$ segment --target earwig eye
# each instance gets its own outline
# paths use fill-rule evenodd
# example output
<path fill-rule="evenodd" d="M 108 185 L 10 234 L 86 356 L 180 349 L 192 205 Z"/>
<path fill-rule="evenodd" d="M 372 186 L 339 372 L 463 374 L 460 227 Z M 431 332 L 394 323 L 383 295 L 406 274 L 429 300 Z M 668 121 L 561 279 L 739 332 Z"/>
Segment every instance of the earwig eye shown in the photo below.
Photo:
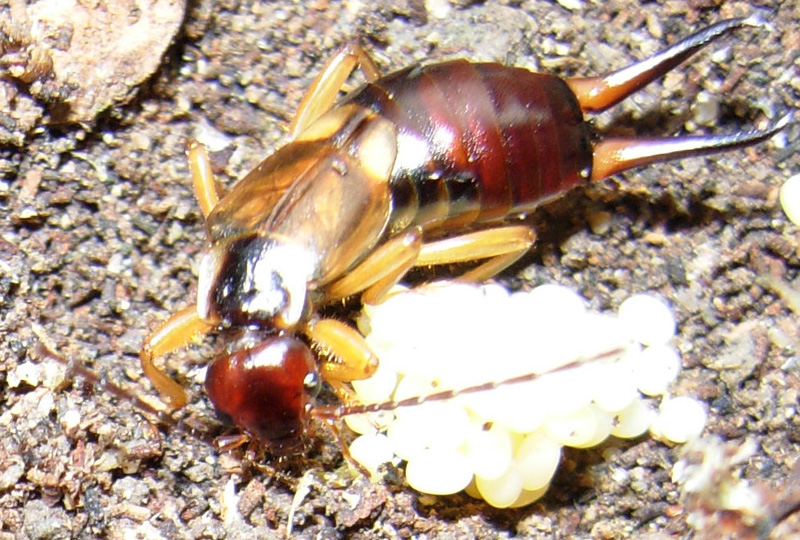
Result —
<path fill-rule="evenodd" d="M 317 372 L 313 371 L 307 374 L 304 379 L 303 383 L 307 393 L 312 399 L 317 397 L 321 389 L 321 385 L 322 383 L 321 378 Z"/>

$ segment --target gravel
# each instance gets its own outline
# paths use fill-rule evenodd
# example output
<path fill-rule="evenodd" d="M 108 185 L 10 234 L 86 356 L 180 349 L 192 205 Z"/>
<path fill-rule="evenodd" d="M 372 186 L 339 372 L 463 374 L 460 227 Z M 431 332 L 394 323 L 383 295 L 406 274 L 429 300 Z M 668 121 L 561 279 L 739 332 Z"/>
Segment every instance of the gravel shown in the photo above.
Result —
<path fill-rule="evenodd" d="M 125 10 L 138 21 L 164 5 L 178 15 L 170 25 L 118 32 L 131 18 L 95 17 L 98 35 L 125 37 L 139 48 L 101 78 L 80 80 L 97 100 L 77 101 L 75 85 L 59 87 L 56 51 L 75 66 L 106 53 L 107 40 L 51 40 L 31 41 L 19 13 L 26 4 L 17 0 L 0 6 L 5 101 L 0 118 L 0 401 L 0 540 L 36 538 L 284 538 L 294 493 L 304 495 L 292 518 L 293 533 L 300 538 L 672 538 L 690 535 L 678 490 L 669 475 L 679 451 L 648 439 L 608 442 L 595 451 L 570 451 L 546 498 L 524 509 L 497 510 L 466 496 L 423 497 L 406 486 L 397 470 L 377 485 L 350 474 L 330 433 L 319 428 L 313 451 L 293 460 L 248 460 L 241 450 L 222 454 L 185 430 L 156 428 L 131 406 L 80 380 L 64 382 L 61 368 L 38 358 L 33 325 L 38 323 L 60 353 L 147 397 L 155 393 L 142 376 L 136 354 L 149 329 L 194 298 L 196 256 L 204 245 L 202 216 L 193 199 L 185 158 L 186 142 L 195 136 L 214 143 L 213 164 L 223 182 L 229 185 L 274 149 L 311 79 L 340 43 L 359 33 L 384 70 L 456 56 L 501 61 L 565 75 L 598 73 L 644 57 L 698 27 L 728 17 L 764 13 L 775 30 L 741 32 L 596 120 L 596 127 L 615 133 L 671 134 L 709 124 L 705 92 L 719 98 L 718 129 L 731 131 L 800 106 L 800 2 L 679 0 L 652 2 L 439 1 L 315 2 L 232 0 L 177 2 L 80 2 L 80 10 Z M 743 467 L 743 476 L 779 495 L 798 456 L 798 317 L 781 292 L 798 288 L 800 234 L 777 205 L 780 183 L 799 170 L 797 120 L 776 142 L 726 155 L 652 167 L 572 193 L 531 216 L 541 237 L 536 249 L 501 280 L 512 289 L 557 281 L 580 291 L 594 309 L 615 309 L 629 295 L 651 290 L 669 301 L 676 311 L 684 371 L 673 391 L 702 399 L 709 407 L 709 432 L 730 440 L 754 439 L 758 449 Z M 208 343 L 170 358 L 170 365 L 193 394 L 184 418 L 202 433 L 223 432 L 203 396 L 201 369 L 214 350 Z M 790 518 L 774 539 L 800 530 Z M 599 230 L 590 218 L 604 212 Z M 759 285 L 765 278 L 788 287 Z"/>

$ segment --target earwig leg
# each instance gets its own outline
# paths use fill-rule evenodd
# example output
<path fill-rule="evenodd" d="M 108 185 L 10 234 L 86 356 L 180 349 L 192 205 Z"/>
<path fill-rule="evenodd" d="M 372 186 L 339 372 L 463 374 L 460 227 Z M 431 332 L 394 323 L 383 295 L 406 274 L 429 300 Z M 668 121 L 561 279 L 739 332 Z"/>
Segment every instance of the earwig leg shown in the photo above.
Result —
<path fill-rule="evenodd" d="M 488 280 L 512 265 L 526 254 L 530 246 L 527 248 L 507 254 L 495 257 L 471 270 L 459 276 L 455 281 L 470 283 L 475 283 Z"/>
<path fill-rule="evenodd" d="M 325 292 L 327 301 L 347 297 L 377 285 L 382 289 L 388 289 L 403 277 L 408 270 L 413 267 L 420 253 L 422 232 L 419 228 L 414 228 L 387 241 L 384 245 L 377 249 L 343 278 L 330 285 Z M 370 291 L 374 297 L 376 291 Z"/>
<path fill-rule="evenodd" d="M 535 243 L 536 233 L 529 227 L 520 225 L 494 228 L 475 232 L 429 243 L 423 245 L 415 266 L 422 266 L 464 262 L 480 259 L 490 258 L 490 260 L 462 276 L 460 280 L 469 281 L 486 279 L 503 270 L 521 257 Z"/>
<path fill-rule="evenodd" d="M 326 382 L 333 391 L 339 400 L 344 403 L 353 404 L 360 402 L 356 393 L 352 386 L 343 381 L 331 380 L 326 380 Z"/>
<path fill-rule="evenodd" d="M 567 84 L 575 94 L 584 112 L 598 112 L 607 109 L 666 73 L 716 39 L 740 28 L 765 26 L 764 22 L 756 17 L 732 19 L 718 22 L 676 43 L 658 54 L 627 67 L 604 76 L 566 79 Z"/>
<path fill-rule="evenodd" d="M 143 371 L 161 395 L 168 400 L 170 406 L 176 409 L 183 407 L 186 403 L 187 399 L 184 389 L 164 372 L 157 367 L 154 362 L 156 358 L 175 350 L 186 346 L 196 339 L 205 335 L 211 330 L 212 326 L 200 319 L 194 306 L 190 306 L 174 314 L 146 338 L 140 353 L 140 359 Z"/>
<path fill-rule="evenodd" d="M 321 350 L 333 358 L 323 359 L 319 368 L 320 374 L 323 379 L 332 383 L 365 379 L 374 374 L 378 367 L 378 360 L 375 354 L 356 330 L 341 322 L 333 319 L 321 319 L 307 324 L 302 332 Z"/>
<path fill-rule="evenodd" d="M 357 471 L 363 476 L 368 479 L 372 478 L 372 476 L 368 470 L 360 463 L 353 458 L 340 430 L 338 424 L 332 419 L 324 417 L 320 418 L 331 431 L 339 443 L 342 455 L 354 468 Z"/>
<path fill-rule="evenodd" d="M 789 113 L 764 130 L 754 130 L 725 135 L 692 136 L 665 138 L 609 138 L 597 142 L 593 149 L 593 160 L 591 180 L 596 181 L 629 169 L 653 163 L 687 157 L 700 156 L 752 145 L 769 139 L 786 127 L 794 114 Z"/>
<path fill-rule="evenodd" d="M 331 285 L 326 291 L 326 298 L 330 300 L 346 297 L 365 290 L 361 300 L 366 303 L 376 303 L 404 276 L 411 267 L 455 263 L 489 258 L 490 260 L 463 275 L 460 279 L 466 281 L 479 281 L 487 279 L 511 265 L 523 255 L 535 242 L 536 235 L 528 226 L 510 226 L 489 229 L 421 245 L 421 231 L 417 228 L 392 239 L 377 250 L 345 277 Z"/>
<path fill-rule="evenodd" d="M 217 185 L 212 171 L 207 151 L 203 145 L 197 141 L 192 140 L 189 144 L 188 153 L 188 159 L 195 195 L 204 217 L 208 216 L 217 204 L 220 198 Z"/>
<path fill-rule="evenodd" d="M 368 81 L 373 81 L 381 76 L 376 64 L 357 40 L 352 40 L 336 53 L 325 65 L 312 83 L 300 104 L 293 120 L 289 128 L 289 138 L 293 139 L 318 118 L 333 106 L 344 83 L 356 68 L 360 67 Z"/>
<path fill-rule="evenodd" d="M 416 253 L 414 259 L 408 260 L 408 264 L 397 267 L 394 272 L 388 274 L 383 278 L 377 281 L 362 293 L 361 298 L 362 303 L 367 304 L 376 304 L 381 302 L 389 291 L 398 283 L 413 266 L 416 259 Z"/>
<path fill-rule="evenodd" d="M 231 451 L 244 445 L 250 442 L 250 438 L 245 432 L 232 435 L 227 435 L 216 437 L 214 441 L 214 447 L 219 451 Z"/>

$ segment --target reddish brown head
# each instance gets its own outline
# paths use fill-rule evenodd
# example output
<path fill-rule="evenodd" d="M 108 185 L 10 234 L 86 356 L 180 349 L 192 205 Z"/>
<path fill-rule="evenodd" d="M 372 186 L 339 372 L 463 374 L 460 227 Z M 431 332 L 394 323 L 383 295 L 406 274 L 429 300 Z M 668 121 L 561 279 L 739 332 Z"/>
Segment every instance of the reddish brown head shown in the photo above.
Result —
<path fill-rule="evenodd" d="M 230 417 L 235 424 L 256 440 L 262 443 L 276 456 L 302 452 L 309 410 L 319 388 L 320 381 L 314 356 L 306 344 L 292 337 L 271 337 L 217 358 L 208 369 L 205 383 L 208 394 L 217 411 Z"/>

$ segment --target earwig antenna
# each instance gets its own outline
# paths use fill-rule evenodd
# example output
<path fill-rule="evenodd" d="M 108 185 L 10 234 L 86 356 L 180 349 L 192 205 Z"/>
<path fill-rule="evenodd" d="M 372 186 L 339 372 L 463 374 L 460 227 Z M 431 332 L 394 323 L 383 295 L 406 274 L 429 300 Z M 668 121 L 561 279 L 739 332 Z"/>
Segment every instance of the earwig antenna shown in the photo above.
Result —
<path fill-rule="evenodd" d="M 182 421 L 154 407 L 135 394 L 110 381 L 106 377 L 91 370 L 73 359 L 68 359 L 53 350 L 42 328 L 34 324 L 33 331 L 39 341 L 37 349 L 40 355 L 45 358 L 49 358 L 65 365 L 70 376 L 74 374 L 120 399 L 130 401 L 134 407 L 147 415 L 152 416 L 155 422 L 163 427 L 177 429 L 186 433 L 199 441 L 213 446 L 213 439 Z"/>
<path fill-rule="evenodd" d="M 371 404 L 356 404 L 336 406 L 325 406 L 312 409 L 310 414 L 320 419 L 327 420 L 351 415 L 389 411 L 402 407 L 417 406 L 427 402 L 448 400 L 457 396 L 493 390 L 501 386 L 530 382 L 538 379 L 546 375 L 568 371 L 581 365 L 610 358 L 621 354 L 626 350 L 622 348 L 616 348 L 596 355 L 585 358 L 578 358 L 561 366 L 545 372 L 532 372 L 502 380 L 489 382 L 460 389 L 451 389 L 416 397 Z"/>

